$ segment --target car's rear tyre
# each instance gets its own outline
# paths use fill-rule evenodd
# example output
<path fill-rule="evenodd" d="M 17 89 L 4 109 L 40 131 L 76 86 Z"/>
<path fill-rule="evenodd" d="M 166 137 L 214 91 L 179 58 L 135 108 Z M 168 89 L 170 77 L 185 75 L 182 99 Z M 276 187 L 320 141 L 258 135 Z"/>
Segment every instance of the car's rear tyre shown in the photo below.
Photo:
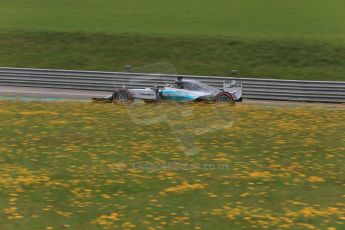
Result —
<path fill-rule="evenodd" d="M 218 103 L 230 103 L 234 102 L 233 98 L 231 94 L 227 92 L 221 92 L 217 94 L 215 98 L 215 102 Z"/>
<path fill-rule="evenodd" d="M 133 100 L 132 96 L 131 96 L 129 91 L 126 89 L 118 89 L 120 90 L 116 90 L 113 94 L 113 96 L 112 98 L 113 102 L 123 104 L 132 103 L 133 101 Z"/>

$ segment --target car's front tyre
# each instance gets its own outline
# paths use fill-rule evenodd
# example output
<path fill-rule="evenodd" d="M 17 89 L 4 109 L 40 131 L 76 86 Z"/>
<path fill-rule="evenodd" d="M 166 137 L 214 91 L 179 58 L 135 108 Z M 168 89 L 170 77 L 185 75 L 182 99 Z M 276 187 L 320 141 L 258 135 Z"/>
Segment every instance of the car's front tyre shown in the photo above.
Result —
<path fill-rule="evenodd" d="M 133 99 L 130 93 L 127 89 L 117 89 L 119 90 L 115 90 L 113 94 L 112 101 L 115 103 L 125 104 L 132 103 L 133 101 Z"/>

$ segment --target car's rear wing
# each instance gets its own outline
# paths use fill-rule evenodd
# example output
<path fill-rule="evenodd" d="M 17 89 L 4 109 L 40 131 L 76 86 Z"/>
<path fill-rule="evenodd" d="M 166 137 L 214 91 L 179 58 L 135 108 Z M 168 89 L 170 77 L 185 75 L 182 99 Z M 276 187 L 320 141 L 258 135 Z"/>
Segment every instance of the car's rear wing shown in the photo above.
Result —
<path fill-rule="evenodd" d="M 223 83 L 223 91 L 231 93 L 235 98 L 233 99 L 237 100 L 240 100 L 242 96 L 242 83 L 241 81 L 231 80 L 224 80 Z"/>

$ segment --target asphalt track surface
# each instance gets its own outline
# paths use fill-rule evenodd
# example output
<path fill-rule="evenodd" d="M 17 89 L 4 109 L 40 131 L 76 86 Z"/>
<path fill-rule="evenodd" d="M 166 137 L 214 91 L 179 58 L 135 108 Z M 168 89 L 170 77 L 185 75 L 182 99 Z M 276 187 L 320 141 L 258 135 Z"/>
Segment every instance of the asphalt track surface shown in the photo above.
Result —
<path fill-rule="evenodd" d="M 90 101 L 92 97 L 104 97 L 109 95 L 113 92 L 105 91 L 97 91 L 81 90 L 65 89 L 47 88 L 25 87 L 2 86 L 0 86 L 0 97 L 21 97 L 44 98 L 49 98 L 72 99 L 90 99 Z"/>

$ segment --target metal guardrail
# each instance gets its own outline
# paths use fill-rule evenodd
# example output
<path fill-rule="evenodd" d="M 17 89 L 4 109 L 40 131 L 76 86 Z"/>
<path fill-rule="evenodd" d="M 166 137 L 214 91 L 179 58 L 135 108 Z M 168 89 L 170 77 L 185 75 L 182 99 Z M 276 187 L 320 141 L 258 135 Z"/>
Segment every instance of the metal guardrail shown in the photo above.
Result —
<path fill-rule="evenodd" d="M 50 88 L 106 91 L 111 91 L 115 88 L 125 85 L 129 88 L 144 87 L 151 87 L 155 85 L 160 85 L 173 82 L 178 75 L 135 73 L 113 72 L 91 71 L 62 70 L 42 69 L 14 68 L 0 67 L 0 85 L 5 86 L 31 87 Z M 228 78 L 242 81 L 244 93 L 242 97 L 252 99 L 283 100 L 321 102 L 345 103 L 345 82 L 336 81 L 310 81 L 288 80 L 246 78 Z M 214 87 L 221 88 L 224 77 L 198 76 L 183 76 L 184 78 L 195 79 L 199 80 Z"/>

